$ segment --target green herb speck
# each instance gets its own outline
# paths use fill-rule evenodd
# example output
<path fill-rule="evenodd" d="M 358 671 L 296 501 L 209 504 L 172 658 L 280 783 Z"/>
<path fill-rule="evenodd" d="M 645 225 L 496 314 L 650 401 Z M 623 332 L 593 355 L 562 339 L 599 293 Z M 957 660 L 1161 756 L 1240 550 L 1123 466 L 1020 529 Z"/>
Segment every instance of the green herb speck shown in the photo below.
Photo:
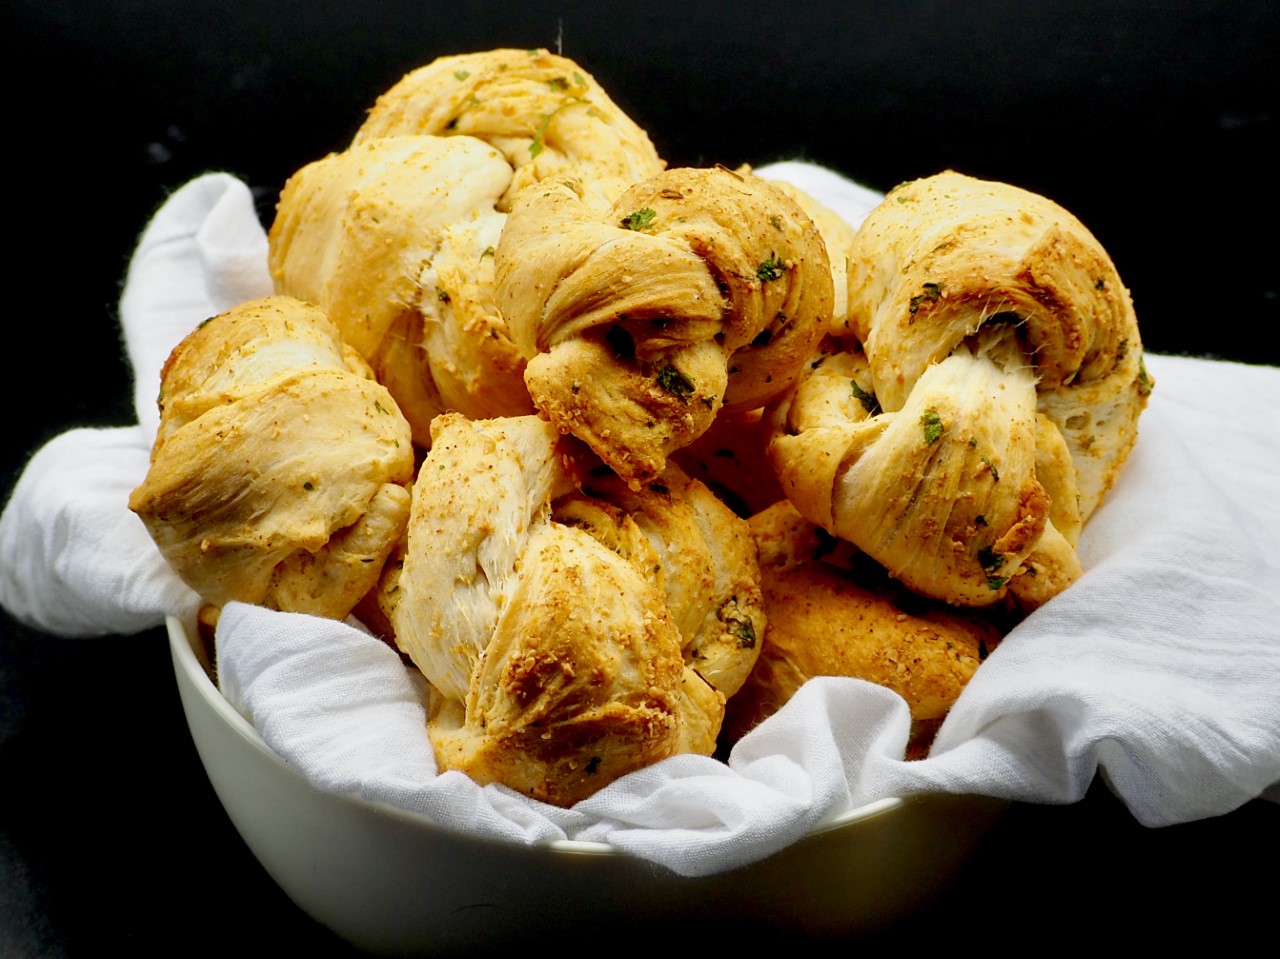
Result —
<path fill-rule="evenodd" d="M 758 279 L 762 282 L 769 282 L 778 279 L 784 275 L 786 271 L 785 263 L 774 254 L 759 265 L 756 274 Z"/>
<path fill-rule="evenodd" d="M 734 619 L 728 625 L 728 631 L 738 639 L 739 648 L 749 649 L 754 647 L 757 639 L 753 624 L 750 620 L 740 620 Z"/>
<path fill-rule="evenodd" d="M 1141 396 L 1148 396 L 1151 392 L 1154 385 L 1154 382 L 1148 373 L 1145 368 L 1145 363 L 1140 361 L 1140 366 L 1138 380 L 1138 391 Z"/>
<path fill-rule="evenodd" d="M 620 220 L 620 225 L 624 228 L 629 230 L 638 231 L 648 227 L 652 222 L 656 215 L 653 209 L 645 207 L 628 214 Z"/>
<path fill-rule="evenodd" d="M 935 302 L 941 297 L 941 285 L 937 283 L 927 282 L 922 284 L 922 293 L 911 298 L 909 302 L 909 312 L 914 317 L 922 304 Z"/>
<path fill-rule="evenodd" d="M 856 381 L 851 379 L 850 383 L 852 395 L 860 402 L 868 414 L 874 415 L 880 411 L 880 409 L 877 398 L 873 392 L 868 392 L 863 390 Z"/>
<path fill-rule="evenodd" d="M 926 444 L 932 444 L 940 438 L 945 428 L 940 416 L 935 410 L 929 409 L 920 418 L 920 422 L 923 429 Z"/>
<path fill-rule="evenodd" d="M 682 373 L 673 366 L 669 365 L 662 368 L 656 379 L 657 385 L 665 391 L 677 396 L 686 396 L 694 392 L 695 387 Z"/>

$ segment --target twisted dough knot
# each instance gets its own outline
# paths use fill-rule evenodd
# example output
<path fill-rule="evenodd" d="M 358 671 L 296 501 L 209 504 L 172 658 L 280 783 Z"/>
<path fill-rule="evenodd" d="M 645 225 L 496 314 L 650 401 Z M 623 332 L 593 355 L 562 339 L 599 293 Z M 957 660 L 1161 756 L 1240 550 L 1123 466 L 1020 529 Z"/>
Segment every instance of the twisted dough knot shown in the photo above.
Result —
<path fill-rule="evenodd" d="M 802 519 L 791 503 L 783 499 L 751 517 L 749 523 L 758 548 L 768 627 L 761 655 L 742 690 L 728 704 L 725 725 L 730 736 L 736 739 L 784 705 L 808 679 L 817 676 L 850 676 L 891 688 L 907 701 L 913 723 L 908 757 L 922 756 L 941 722 L 988 652 L 997 646 L 1002 635 L 995 624 L 986 620 L 987 612 L 957 608 L 912 595 L 851 547 L 834 544 L 816 526 Z"/>
<path fill-rule="evenodd" d="M 523 381 L 525 359 L 516 349 L 493 299 L 493 256 L 513 194 L 547 176 L 566 172 L 580 178 L 600 204 L 664 167 L 646 136 L 574 62 L 540 51 L 502 50 L 443 58 L 413 72 L 381 96 L 349 148 L 301 168 L 284 186 L 270 233 L 270 267 L 277 291 L 319 304 L 368 361 L 410 421 L 418 445 L 430 445 L 430 419 L 447 409 L 478 418 L 526 414 L 534 410 Z"/>
<path fill-rule="evenodd" d="M 606 207 L 624 188 L 659 172 L 665 167 L 645 132 L 617 107 L 590 74 L 571 60 L 543 50 L 499 50 L 443 57 L 406 75 L 380 97 L 356 135 L 355 142 L 402 134 L 468 135 L 489 143 L 502 153 L 515 174 L 498 207 L 507 210 L 513 197 L 530 185 L 556 176 L 580 179 L 596 203 Z"/>
<path fill-rule="evenodd" d="M 366 360 L 406 414 L 419 445 L 429 444 L 429 422 L 440 412 L 452 408 L 476 417 L 522 414 L 534 410 L 521 378 L 524 365 L 492 298 L 493 251 L 507 216 L 496 207 L 511 181 L 512 169 L 497 150 L 471 137 L 402 136 L 369 141 L 302 167 L 285 183 L 269 235 L 269 264 L 277 291 L 318 304 Z"/>
<path fill-rule="evenodd" d="M 219 606 L 233 600 L 342 619 L 375 583 L 385 559 L 402 534 L 408 517 L 414 456 L 408 426 L 389 395 L 318 309 L 285 296 L 247 302 L 204 323 L 173 350 L 162 371 L 161 421 L 147 478 L 131 495 L 129 507 L 139 515 L 170 565 L 205 600 Z"/>
<path fill-rule="evenodd" d="M 849 267 L 849 337 L 831 342 L 792 395 L 771 411 L 770 456 L 791 499 L 806 517 L 862 548 L 916 591 L 963 605 L 986 605 L 1010 591 L 1027 605 L 1036 606 L 1061 590 L 1081 573 L 1074 547 L 1080 529 L 1113 481 L 1136 438 L 1137 420 L 1150 389 L 1132 304 L 1106 252 L 1078 220 L 1046 198 L 1010 186 L 947 173 L 895 188 L 858 231 Z"/>
<path fill-rule="evenodd" d="M 428 728 L 440 766 L 463 771 L 481 783 L 499 782 L 553 804 L 569 805 L 632 770 L 681 751 L 712 752 L 727 697 L 740 687 L 755 660 L 764 625 L 754 549 L 748 530 L 702 486 L 674 470 L 644 490 L 632 491 L 605 470 L 583 475 L 599 462 L 536 416 L 481 421 L 447 413 L 435 420 L 433 446 L 422 468 L 433 479 L 417 485 L 392 615 L 397 641 L 435 689 Z"/>
<path fill-rule="evenodd" d="M 557 427 L 582 439 L 615 471 L 637 484 L 660 473 L 668 455 L 704 432 L 722 407 L 729 410 L 759 407 L 788 388 L 815 347 L 832 306 L 832 279 L 824 244 L 811 220 L 792 198 L 753 175 L 718 169 L 672 169 L 632 187 L 603 214 L 584 202 L 575 182 L 549 182 L 518 196 L 498 247 L 495 279 L 499 305 L 528 364 L 524 379 L 535 404 Z"/>

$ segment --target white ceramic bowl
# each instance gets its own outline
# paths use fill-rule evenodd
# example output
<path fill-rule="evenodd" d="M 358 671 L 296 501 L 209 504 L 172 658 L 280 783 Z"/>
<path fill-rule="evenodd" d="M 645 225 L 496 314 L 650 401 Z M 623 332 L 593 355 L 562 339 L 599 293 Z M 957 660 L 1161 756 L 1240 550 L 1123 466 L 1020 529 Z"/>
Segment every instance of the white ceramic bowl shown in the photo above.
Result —
<path fill-rule="evenodd" d="M 188 725 L 209 778 L 234 825 L 267 871 L 301 909 L 348 941 L 366 950 L 400 955 L 435 954 L 563 936 L 590 948 L 590 936 L 632 927 L 655 921 L 668 931 L 683 924 L 702 931 L 758 929 L 824 938 L 868 932 L 917 910 L 946 884 L 1007 804 L 986 798 L 933 795 L 880 801 L 852 811 L 768 859 L 721 875 L 691 880 L 599 842 L 559 841 L 527 846 L 470 837 L 446 830 L 417 814 L 357 798 L 319 792 L 267 746 L 250 724 L 227 703 L 208 676 L 199 643 L 177 618 L 168 621 L 171 655 Z"/>

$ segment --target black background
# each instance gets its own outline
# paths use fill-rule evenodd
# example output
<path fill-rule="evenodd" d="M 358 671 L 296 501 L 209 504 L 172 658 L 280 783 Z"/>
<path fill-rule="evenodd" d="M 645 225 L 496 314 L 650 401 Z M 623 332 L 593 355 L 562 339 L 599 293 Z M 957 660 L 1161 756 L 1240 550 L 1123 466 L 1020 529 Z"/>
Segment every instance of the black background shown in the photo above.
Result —
<path fill-rule="evenodd" d="M 8 0 L 0 16 L 6 113 L 7 224 L 5 417 L 0 496 L 37 445 L 69 426 L 131 422 L 131 387 L 114 315 L 120 286 L 136 236 L 168 193 L 202 171 L 229 170 L 253 187 L 266 223 L 282 180 L 298 166 L 346 144 L 377 94 L 409 70 L 439 55 L 501 46 L 558 48 L 589 70 L 648 133 L 670 166 L 812 159 L 879 189 L 949 167 L 1041 191 L 1076 213 L 1107 247 L 1133 295 L 1147 349 L 1257 363 L 1280 364 L 1275 174 L 1280 14 L 1273 0 L 1209 3 L 1086 0 L 1068 4 L 1005 2 L 723 3 L 387 3 Z M 58 640 L 0 617 L 0 956 L 87 956 L 119 943 L 133 952 L 219 953 L 247 941 L 337 955 L 345 950 L 286 901 L 242 845 L 209 788 L 184 728 L 161 632 L 91 641 Z M 1139 825 L 1100 785 L 1070 808 L 1016 806 L 942 902 L 868 945 L 1169 943 L 1204 934 L 1242 943 L 1271 919 L 1253 868 L 1273 869 L 1280 846 L 1280 807 L 1260 800 L 1218 819 L 1151 831 Z"/>

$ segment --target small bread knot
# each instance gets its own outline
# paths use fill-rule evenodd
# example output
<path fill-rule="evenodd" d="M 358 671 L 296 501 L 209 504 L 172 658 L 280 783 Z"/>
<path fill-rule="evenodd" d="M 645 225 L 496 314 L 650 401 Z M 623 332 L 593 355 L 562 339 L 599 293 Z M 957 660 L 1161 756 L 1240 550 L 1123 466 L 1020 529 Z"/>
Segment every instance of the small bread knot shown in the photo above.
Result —
<path fill-rule="evenodd" d="M 220 606 L 233 600 L 341 619 L 373 585 L 407 524 L 414 459 L 409 427 L 387 390 L 374 381 L 364 360 L 341 342 L 337 330 L 315 306 L 278 295 L 247 302 L 202 324 L 173 350 L 162 372 L 161 421 L 147 478 L 131 495 L 129 507 L 140 516 L 170 566 L 208 602 Z"/>
<path fill-rule="evenodd" d="M 787 494 L 807 518 L 863 549 L 914 590 L 955 604 L 990 605 L 1010 591 L 1029 607 L 1041 604 L 1080 575 L 1074 544 L 1081 528 L 1110 485 L 1136 439 L 1137 420 L 1149 392 L 1133 306 L 1106 252 L 1076 218 L 1044 197 L 1007 185 L 946 173 L 900 186 L 866 219 L 851 247 L 847 328 L 836 329 L 793 392 L 769 410 L 769 454 Z"/>
<path fill-rule="evenodd" d="M 576 182 L 555 180 L 518 197 L 497 250 L 496 296 L 517 345 L 528 362 L 524 378 L 537 409 L 561 430 L 581 438 L 618 473 L 639 484 L 661 473 L 668 455 L 702 435 L 719 412 L 757 408 L 788 389 L 816 345 L 832 307 L 832 279 L 825 246 L 813 222 L 790 196 L 748 173 L 715 168 L 670 170 L 630 188 L 604 213 L 584 201 Z"/>

